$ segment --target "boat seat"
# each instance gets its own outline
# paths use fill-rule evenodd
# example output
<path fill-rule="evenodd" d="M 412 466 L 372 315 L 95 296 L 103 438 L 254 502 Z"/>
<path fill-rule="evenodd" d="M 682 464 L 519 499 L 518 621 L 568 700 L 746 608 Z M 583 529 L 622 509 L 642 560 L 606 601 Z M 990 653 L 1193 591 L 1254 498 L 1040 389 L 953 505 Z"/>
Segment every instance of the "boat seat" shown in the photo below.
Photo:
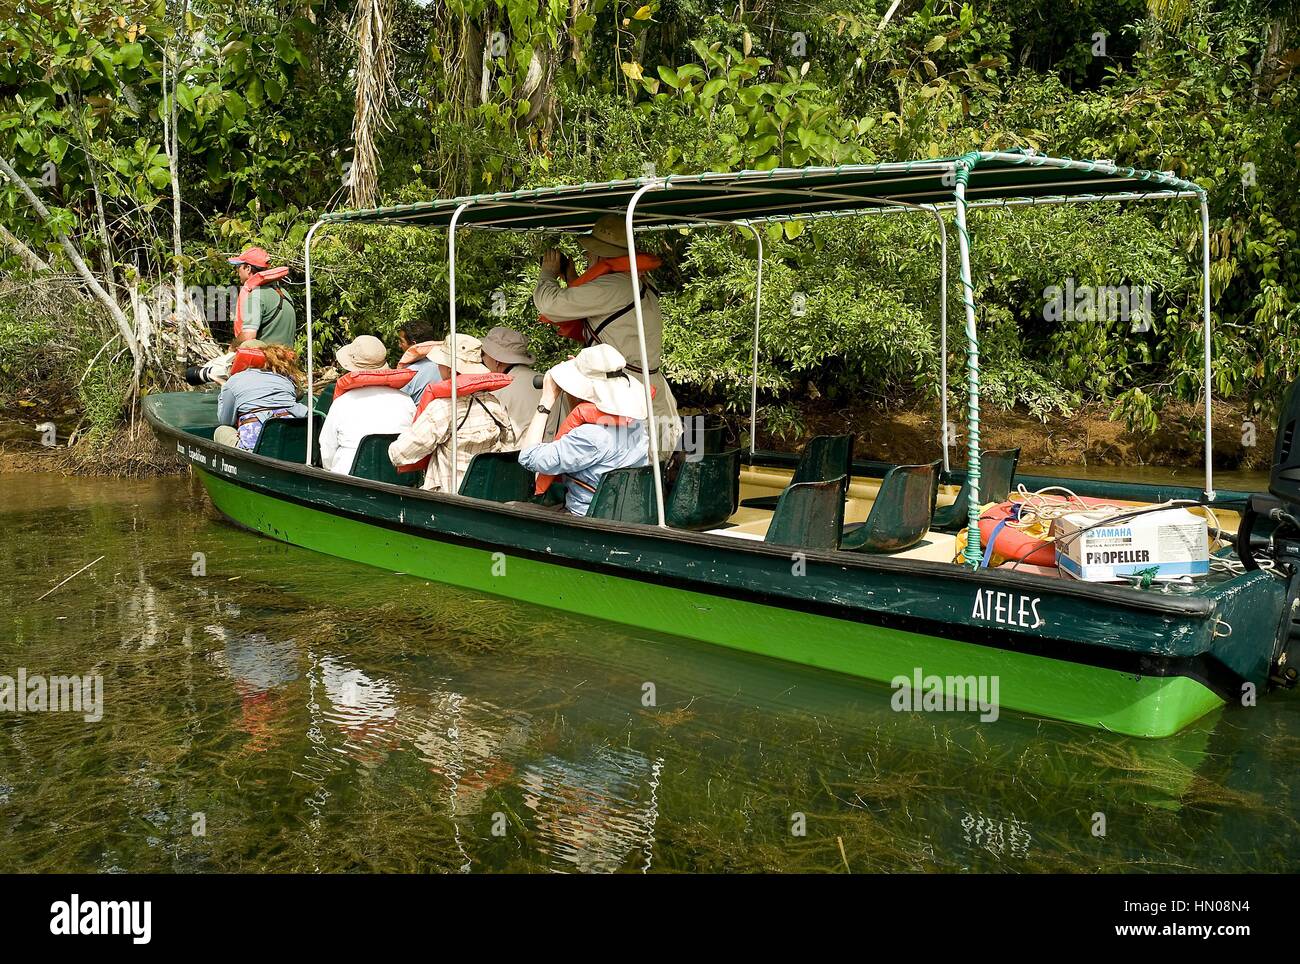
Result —
<path fill-rule="evenodd" d="M 348 474 L 355 477 L 372 481 L 407 487 L 414 487 L 422 481 L 422 473 L 418 471 L 399 473 L 390 460 L 388 453 L 389 446 L 400 436 L 393 434 L 372 434 L 364 436 L 359 444 Z"/>
<path fill-rule="evenodd" d="M 828 480 L 793 483 L 780 495 L 770 524 L 764 538 L 766 543 L 806 548 L 829 549 L 839 548 L 843 526 L 844 506 L 843 490 L 847 482 L 847 475 L 842 475 Z"/>
<path fill-rule="evenodd" d="M 808 443 L 790 481 L 790 485 L 842 477 L 846 491 L 851 476 L 855 435 L 850 434 L 838 436 L 823 435 L 813 437 Z M 766 496 L 744 500 L 740 505 L 749 508 L 775 509 L 780 496 Z"/>
<path fill-rule="evenodd" d="M 270 418 L 266 420 L 254 451 L 257 454 L 287 462 L 302 463 L 306 460 L 307 430 L 307 417 L 291 417 L 287 418 Z M 312 466 L 320 467 L 319 438 L 323 418 L 318 415 L 314 419 L 313 433 L 314 438 Z"/>
<path fill-rule="evenodd" d="M 703 453 L 710 454 L 721 453 L 728 450 L 727 442 L 731 435 L 730 425 L 724 417 L 714 413 L 705 413 L 698 415 L 680 417 L 683 432 L 682 444 L 689 455 Z"/>
<path fill-rule="evenodd" d="M 337 385 L 336 380 L 323 388 L 316 398 L 314 404 L 314 410 L 323 415 L 328 413 L 332 403 Z"/>
<path fill-rule="evenodd" d="M 930 525 L 937 493 L 941 462 L 935 462 L 925 465 L 896 466 L 889 469 L 883 479 L 877 496 L 864 523 L 847 527 L 841 542 L 841 549 L 869 553 L 895 553 L 910 549 L 922 542 Z"/>
<path fill-rule="evenodd" d="M 994 501 L 1002 501 L 1008 496 L 1014 485 L 1014 477 L 1020 453 L 1020 448 L 981 452 L 981 503 L 985 504 Z M 938 531 L 953 533 L 965 528 L 968 523 L 970 488 L 968 481 L 963 483 L 952 505 L 939 507 L 935 512 L 931 527 Z"/>
<path fill-rule="evenodd" d="M 740 450 L 734 449 L 728 452 L 706 453 L 693 460 L 689 457 L 682 464 L 665 506 L 665 518 L 668 525 L 675 528 L 695 530 L 712 529 L 724 524 L 737 509 L 740 466 Z"/>
<path fill-rule="evenodd" d="M 501 503 L 514 501 L 523 502 L 532 498 L 535 481 L 534 474 L 519 464 L 517 451 L 479 453 L 473 457 L 462 480 L 459 491 L 459 495 Z"/>
<path fill-rule="evenodd" d="M 653 474 L 649 465 L 611 470 L 602 476 L 591 504 L 587 517 L 591 518 L 650 525 L 657 524 L 657 515 Z"/>

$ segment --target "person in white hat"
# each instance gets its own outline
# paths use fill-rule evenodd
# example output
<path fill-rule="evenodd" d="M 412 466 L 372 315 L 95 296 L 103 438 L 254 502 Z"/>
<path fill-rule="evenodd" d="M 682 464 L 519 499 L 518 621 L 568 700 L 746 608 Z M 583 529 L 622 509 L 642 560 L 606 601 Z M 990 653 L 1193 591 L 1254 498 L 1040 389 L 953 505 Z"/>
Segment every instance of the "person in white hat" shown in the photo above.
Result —
<path fill-rule="evenodd" d="M 520 465 L 543 476 L 560 476 L 566 487 L 565 508 L 574 515 L 586 516 L 601 477 L 611 470 L 649 464 L 645 423 L 647 413 L 644 384 L 627 371 L 625 358 L 610 345 L 597 345 L 582 350 L 577 356 L 551 369 L 546 376 L 536 413 L 521 442 Z M 551 442 L 541 442 L 552 409 L 564 393 L 575 410 Z"/>
<path fill-rule="evenodd" d="M 338 350 L 335 355 L 339 366 L 349 373 L 369 373 L 380 376 L 368 384 L 345 391 L 338 387 L 321 430 L 319 445 L 322 465 L 326 470 L 340 474 L 349 474 L 361 440 L 367 435 L 400 433 L 409 427 L 415 414 L 415 403 L 402 389 L 383 384 L 383 374 L 397 376 L 398 372 L 387 367 L 387 351 L 383 343 L 375 336 L 361 335 Z"/>
<path fill-rule="evenodd" d="M 473 336 L 458 334 L 454 359 L 446 342 L 435 345 L 425 356 L 437 366 L 449 392 L 453 365 L 456 373 L 456 465 L 452 466 L 451 437 L 453 415 L 450 394 L 435 396 L 407 429 L 389 446 L 389 458 L 395 466 L 412 465 L 428 459 L 423 489 L 455 493 L 473 457 L 479 453 L 505 451 L 515 447 L 515 435 L 506 407 L 479 376 L 490 374 L 482 362 L 482 342 Z"/>
<path fill-rule="evenodd" d="M 665 459 L 675 448 L 682 434 L 675 396 L 660 370 L 663 322 L 656 290 L 647 274 L 662 264 L 659 258 L 639 251 L 636 257 L 641 289 L 647 358 L 641 359 L 624 215 L 611 214 L 598 218 L 591 232 L 576 238 L 589 257 L 588 269 L 580 276 L 568 278 L 568 286 L 561 286 L 558 279 L 564 271 L 564 258 L 558 250 L 547 251 L 542 259 L 539 277 L 533 295 L 534 304 L 545 321 L 556 325 L 562 332 L 579 338 L 585 346 L 602 344 L 614 347 L 627 361 L 627 370 L 638 378 L 648 378 L 655 391 L 654 409 L 660 429 L 660 456 Z"/>
<path fill-rule="evenodd" d="M 524 335 L 508 327 L 498 326 L 490 330 L 482 339 L 482 362 L 490 371 L 512 375 L 512 382 L 506 387 L 494 392 L 505 405 L 517 438 L 521 438 L 530 424 L 541 397 L 541 389 L 533 386 L 534 378 L 538 374 L 532 367 L 535 362 L 534 356 L 527 351 L 527 340 Z"/>

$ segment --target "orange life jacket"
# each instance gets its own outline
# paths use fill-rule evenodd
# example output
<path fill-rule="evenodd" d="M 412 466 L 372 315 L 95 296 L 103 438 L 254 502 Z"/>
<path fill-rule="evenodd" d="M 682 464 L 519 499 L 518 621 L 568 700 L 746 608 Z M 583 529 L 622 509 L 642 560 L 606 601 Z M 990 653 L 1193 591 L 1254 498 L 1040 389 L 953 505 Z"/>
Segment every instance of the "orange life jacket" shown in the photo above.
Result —
<path fill-rule="evenodd" d="M 414 369 L 393 369 L 385 368 L 376 370 L 349 372 L 341 376 L 337 381 L 334 396 L 335 402 L 347 392 L 353 389 L 367 387 L 384 387 L 400 389 L 414 379 L 417 373 Z"/>
<path fill-rule="evenodd" d="M 635 420 L 629 417 L 611 415 L 600 411 L 593 402 L 582 402 L 572 410 L 556 432 L 554 440 L 558 440 L 570 431 L 582 424 L 596 424 L 620 427 L 627 427 Z M 534 495 L 542 495 L 558 478 L 557 476 L 538 474 L 534 491 Z"/>
<path fill-rule="evenodd" d="M 266 359 L 264 351 L 259 348 L 240 347 L 236 351 L 230 370 L 230 377 L 248 368 L 259 369 L 264 368 Z"/>
<path fill-rule="evenodd" d="M 609 273 L 631 272 L 631 259 L 625 256 L 617 258 L 601 258 L 571 283 L 570 287 L 579 286 Z M 568 321 L 556 322 L 543 315 L 539 315 L 539 320 L 543 323 L 554 325 L 561 335 L 586 345 L 595 343 L 595 333 L 591 332 L 587 319 L 577 319 Z M 639 273 L 653 271 L 662 265 L 662 259 L 654 255 L 637 252 L 636 265 Z M 621 315 L 634 306 L 630 305 L 615 314 Z"/>
<path fill-rule="evenodd" d="M 249 294 L 266 282 L 279 280 L 287 276 L 289 272 L 288 267 L 280 267 L 254 272 L 240 288 L 236 301 L 236 309 L 234 325 L 234 334 L 237 340 L 243 337 L 243 307 L 246 299 Z"/>
<path fill-rule="evenodd" d="M 457 398 L 469 396 L 479 392 L 493 392 L 508 386 L 514 377 L 504 373 L 487 373 L 485 374 L 456 374 Z M 447 379 L 425 386 L 417 406 L 415 418 L 418 419 L 428 406 L 437 398 L 450 398 L 452 386 L 451 380 Z M 417 462 L 395 467 L 399 473 L 410 473 L 428 468 L 431 456 L 426 456 Z M 410 373 L 414 376 L 414 369 L 399 369 Z"/>

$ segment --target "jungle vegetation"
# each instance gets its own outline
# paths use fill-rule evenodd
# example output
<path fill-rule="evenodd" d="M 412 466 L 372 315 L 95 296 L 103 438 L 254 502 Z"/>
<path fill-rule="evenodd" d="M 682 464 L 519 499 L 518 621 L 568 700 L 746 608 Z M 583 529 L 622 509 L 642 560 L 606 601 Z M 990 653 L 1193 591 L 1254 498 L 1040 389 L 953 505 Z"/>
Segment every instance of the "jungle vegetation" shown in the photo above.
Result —
<path fill-rule="evenodd" d="M 1 0 L 0 38 L 0 406 L 66 404 L 85 437 L 108 434 L 128 416 L 139 393 L 174 386 L 179 368 L 230 336 L 228 254 L 257 242 L 301 276 L 303 240 L 314 219 L 326 210 L 528 186 L 668 173 L 950 156 L 969 150 L 1023 148 L 1174 172 L 1207 188 L 1211 199 L 1214 395 L 1267 414 L 1300 371 L 1300 196 L 1293 183 L 1300 159 L 1300 2 L 1276 0 L 522 0 Z M 1021 407 L 1042 418 L 1098 401 L 1140 430 L 1155 431 L 1163 406 L 1200 399 L 1199 216 L 1194 204 L 1069 207 L 972 216 L 986 404 Z M 914 403 L 937 394 L 937 239 L 926 220 L 892 216 L 768 230 L 761 380 L 771 430 L 796 427 L 805 401 Z M 663 236 L 667 371 L 687 403 L 734 409 L 747 405 L 754 245 L 737 232 Z M 415 229 L 331 229 L 315 247 L 318 359 L 355 333 L 392 334 L 412 318 L 445 330 L 448 284 L 443 236 Z M 467 331 L 504 323 L 529 330 L 545 360 L 566 348 L 536 322 L 529 298 L 540 240 L 476 235 L 462 243 L 457 298 Z M 1044 293 L 1068 282 L 1076 286 L 1130 286 L 1152 293 L 1149 325 L 1089 312 L 1048 319 Z"/>

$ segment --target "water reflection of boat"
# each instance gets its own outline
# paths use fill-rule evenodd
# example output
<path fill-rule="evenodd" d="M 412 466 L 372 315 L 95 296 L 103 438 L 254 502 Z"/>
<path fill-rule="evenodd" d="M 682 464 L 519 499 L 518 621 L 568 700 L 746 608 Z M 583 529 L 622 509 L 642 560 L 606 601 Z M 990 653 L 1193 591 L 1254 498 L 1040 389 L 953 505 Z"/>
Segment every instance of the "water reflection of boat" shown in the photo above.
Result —
<path fill-rule="evenodd" d="M 211 655 L 212 662 L 223 667 L 230 676 L 240 700 L 240 719 L 237 727 L 251 736 L 246 748 L 255 752 L 265 752 L 273 741 L 276 721 L 288 714 L 292 704 L 282 689 L 299 678 L 298 651 L 294 641 L 273 641 L 264 633 L 232 633 L 223 626 L 211 625 L 206 628 L 209 634 L 223 641 L 223 649 Z"/>
<path fill-rule="evenodd" d="M 612 872 L 627 868 L 632 854 L 640 852 L 636 864 L 642 869 L 649 869 L 653 855 L 654 834 L 658 815 L 658 787 L 663 760 L 652 761 L 636 750 L 599 746 L 577 761 L 550 756 L 525 768 L 520 780 L 524 804 L 533 811 L 535 831 L 542 845 L 560 865 L 553 869 L 571 869 L 583 872 Z"/>

